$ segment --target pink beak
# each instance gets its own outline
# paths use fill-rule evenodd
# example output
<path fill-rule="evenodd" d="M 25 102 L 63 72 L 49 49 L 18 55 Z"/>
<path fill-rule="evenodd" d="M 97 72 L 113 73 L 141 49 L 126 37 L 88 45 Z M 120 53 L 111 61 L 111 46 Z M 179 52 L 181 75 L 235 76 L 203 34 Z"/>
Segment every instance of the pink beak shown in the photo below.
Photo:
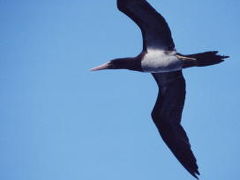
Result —
<path fill-rule="evenodd" d="M 109 68 L 109 63 L 106 63 L 101 65 L 90 69 L 91 71 L 95 71 L 107 69 Z"/>

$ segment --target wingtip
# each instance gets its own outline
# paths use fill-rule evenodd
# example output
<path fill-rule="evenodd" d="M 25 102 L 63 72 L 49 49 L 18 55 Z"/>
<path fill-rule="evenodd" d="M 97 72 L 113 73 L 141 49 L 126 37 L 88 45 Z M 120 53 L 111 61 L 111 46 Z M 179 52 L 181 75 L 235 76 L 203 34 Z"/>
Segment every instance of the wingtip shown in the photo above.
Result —
<path fill-rule="evenodd" d="M 200 174 L 198 170 L 196 170 L 196 171 L 191 173 L 191 175 L 197 179 L 198 180 L 199 180 L 199 177 L 197 177 L 201 175 Z"/>
<path fill-rule="evenodd" d="M 223 59 L 226 59 L 231 57 L 229 56 L 221 55 L 217 55 L 219 56 Z M 216 50 L 217 53 L 216 54 L 219 52 L 217 51 Z"/>
<path fill-rule="evenodd" d="M 197 176 L 195 173 L 192 173 L 192 176 L 196 178 L 198 180 L 199 180 L 198 174 Z"/>
<path fill-rule="evenodd" d="M 230 58 L 230 56 L 223 56 L 223 60 L 224 59 Z"/>

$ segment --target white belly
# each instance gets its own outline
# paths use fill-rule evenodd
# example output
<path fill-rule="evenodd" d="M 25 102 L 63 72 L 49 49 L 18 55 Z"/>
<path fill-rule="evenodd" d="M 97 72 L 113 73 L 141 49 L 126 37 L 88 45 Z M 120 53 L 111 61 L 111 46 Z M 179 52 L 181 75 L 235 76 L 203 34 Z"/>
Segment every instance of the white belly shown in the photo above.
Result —
<path fill-rule="evenodd" d="M 175 56 L 176 52 L 173 52 L 169 54 L 166 54 L 164 51 L 160 50 L 148 50 L 141 62 L 141 65 L 144 72 L 158 73 L 165 72 L 177 71 L 182 69 L 182 61 L 180 60 Z"/>

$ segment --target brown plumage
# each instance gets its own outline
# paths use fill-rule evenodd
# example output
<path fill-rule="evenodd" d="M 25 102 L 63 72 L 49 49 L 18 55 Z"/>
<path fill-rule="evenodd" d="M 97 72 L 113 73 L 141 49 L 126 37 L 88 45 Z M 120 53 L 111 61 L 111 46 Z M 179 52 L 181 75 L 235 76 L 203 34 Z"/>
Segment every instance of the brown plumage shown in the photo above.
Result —
<path fill-rule="evenodd" d="M 223 62 L 228 56 L 217 55 L 217 51 L 212 51 L 188 55 L 183 55 L 177 52 L 171 34 L 171 32 L 165 19 L 145 0 L 117 0 L 117 5 L 118 9 L 129 17 L 138 25 L 141 30 L 143 41 L 143 50 L 138 56 L 131 58 L 120 58 L 112 60 L 98 67 L 92 68 L 92 71 L 108 69 L 126 69 L 143 72 L 151 72 L 158 85 L 159 89 L 158 97 L 152 112 L 152 118 L 163 140 L 178 160 L 189 173 L 196 178 L 198 178 L 199 173 L 196 159 L 191 149 L 190 143 L 186 133 L 181 125 L 181 118 L 184 105 L 186 90 L 185 80 L 182 73 L 182 69 L 197 66 L 207 66 L 217 64 Z"/>

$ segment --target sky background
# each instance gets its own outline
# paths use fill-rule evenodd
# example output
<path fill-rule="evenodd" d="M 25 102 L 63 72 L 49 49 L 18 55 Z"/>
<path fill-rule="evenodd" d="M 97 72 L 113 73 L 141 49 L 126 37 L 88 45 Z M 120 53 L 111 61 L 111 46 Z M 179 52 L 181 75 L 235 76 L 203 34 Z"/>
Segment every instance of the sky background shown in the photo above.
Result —
<path fill-rule="evenodd" d="M 121 57 L 135 56 L 141 51 L 142 43 L 140 31 L 133 22 L 117 10 L 115 0 L 38 0 L 34 1 L 26 0 L 0 0 L 0 180 L 146 180 L 173 180 L 177 179 L 186 180 L 194 180 L 180 164 L 171 153 L 161 139 L 151 119 L 150 114 L 154 105 L 158 90 L 153 78 L 148 74 L 120 70 L 112 71 L 90 72 L 89 68 L 96 66 L 114 58 Z M 202 180 L 213 180 L 240 179 L 239 153 L 240 149 L 240 121 L 239 117 L 240 99 L 240 53 L 239 49 L 240 35 L 240 0 L 204 0 L 200 1 L 180 0 L 148 0 L 168 21 L 178 51 L 182 53 L 193 53 L 211 50 L 219 50 L 222 54 L 232 56 L 220 65 L 203 68 L 192 68 L 184 71 L 187 84 L 187 93 L 182 123 L 189 136 L 193 150 L 197 158 Z"/>

